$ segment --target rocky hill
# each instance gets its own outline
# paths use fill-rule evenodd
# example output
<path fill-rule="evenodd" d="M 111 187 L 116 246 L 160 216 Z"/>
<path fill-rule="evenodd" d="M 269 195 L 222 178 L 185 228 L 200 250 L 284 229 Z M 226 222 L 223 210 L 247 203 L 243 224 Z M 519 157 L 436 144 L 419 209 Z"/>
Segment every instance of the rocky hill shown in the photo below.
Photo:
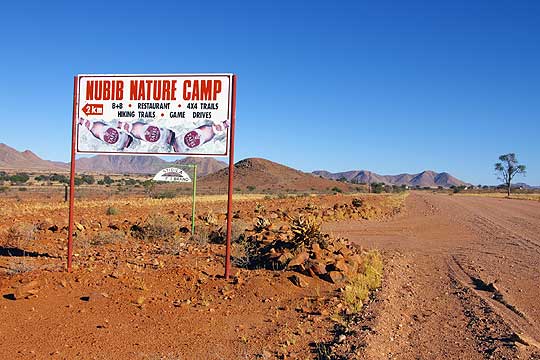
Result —
<path fill-rule="evenodd" d="M 292 191 L 297 192 L 308 191 L 328 191 L 336 187 L 344 191 L 350 190 L 353 185 L 322 178 L 318 176 L 291 168 L 284 165 L 260 158 L 247 158 L 236 163 L 234 173 L 234 187 L 241 190 L 250 189 L 256 192 L 287 192 Z M 201 185 L 209 188 L 213 188 L 222 190 L 226 189 L 228 178 L 228 167 L 202 178 Z"/>

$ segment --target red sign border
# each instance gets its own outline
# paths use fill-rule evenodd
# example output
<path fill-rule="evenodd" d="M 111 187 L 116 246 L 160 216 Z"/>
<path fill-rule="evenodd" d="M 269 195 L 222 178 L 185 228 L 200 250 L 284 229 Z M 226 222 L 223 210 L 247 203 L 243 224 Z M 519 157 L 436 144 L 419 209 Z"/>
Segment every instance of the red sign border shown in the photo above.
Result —
<path fill-rule="evenodd" d="M 78 102 L 73 106 L 76 113 L 73 121 L 76 129 L 76 154 L 90 154 L 101 155 L 99 154 L 126 156 L 127 155 L 139 155 L 162 156 L 172 156 L 213 157 L 228 157 L 230 150 L 230 129 L 227 130 L 226 150 L 225 153 L 213 154 L 174 153 L 144 152 L 119 152 L 97 151 L 89 151 L 79 150 L 79 129 L 76 124 L 80 114 L 79 109 L 81 103 L 80 94 L 81 79 L 86 78 L 95 78 L 138 77 L 151 77 L 155 78 L 164 77 L 201 77 L 205 76 L 220 77 L 227 77 L 229 84 L 227 118 L 229 118 L 232 112 L 233 92 L 232 85 L 235 74 L 223 73 L 203 73 L 199 74 L 102 74 L 80 74 L 76 76 L 77 80 L 76 98 Z"/>

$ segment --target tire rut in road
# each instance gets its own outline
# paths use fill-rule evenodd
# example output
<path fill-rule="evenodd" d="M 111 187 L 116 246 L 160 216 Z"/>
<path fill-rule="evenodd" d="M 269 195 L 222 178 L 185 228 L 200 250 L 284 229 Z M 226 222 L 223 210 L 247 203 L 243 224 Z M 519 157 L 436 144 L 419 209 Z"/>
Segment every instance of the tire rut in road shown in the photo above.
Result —
<path fill-rule="evenodd" d="M 506 301 L 503 295 L 494 284 L 468 274 L 458 260 L 453 256 L 448 259 L 449 275 L 454 293 L 460 300 L 465 314 L 469 320 L 468 327 L 476 340 L 477 346 L 477 351 L 484 354 L 486 359 L 513 359 L 524 355 L 532 359 L 540 358 L 540 344 L 529 335 L 532 325 L 526 315 L 514 306 Z"/>

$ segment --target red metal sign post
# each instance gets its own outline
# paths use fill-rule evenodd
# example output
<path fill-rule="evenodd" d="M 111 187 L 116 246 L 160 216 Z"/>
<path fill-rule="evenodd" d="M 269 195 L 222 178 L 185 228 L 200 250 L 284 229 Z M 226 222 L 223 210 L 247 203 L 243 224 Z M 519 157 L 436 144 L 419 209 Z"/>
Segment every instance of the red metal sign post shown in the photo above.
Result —
<path fill-rule="evenodd" d="M 229 281 L 231 263 L 230 265 L 231 247 L 232 221 L 233 184 L 234 168 L 234 137 L 235 131 L 236 109 L 236 92 L 237 76 L 233 74 L 232 85 L 232 93 L 231 116 L 230 135 L 229 158 L 228 196 L 227 211 L 227 230 L 226 243 L 225 266 L 225 279 Z"/>
<path fill-rule="evenodd" d="M 76 156 L 76 142 L 77 120 L 78 94 L 78 78 L 76 75 L 74 78 L 73 105 L 72 132 L 71 164 L 70 162 L 70 176 L 69 199 L 69 211 L 68 234 L 68 242 L 67 265 L 67 271 L 72 272 L 73 237 L 74 219 L 74 202 L 75 180 L 75 172 L 76 166 L 75 162 Z"/>

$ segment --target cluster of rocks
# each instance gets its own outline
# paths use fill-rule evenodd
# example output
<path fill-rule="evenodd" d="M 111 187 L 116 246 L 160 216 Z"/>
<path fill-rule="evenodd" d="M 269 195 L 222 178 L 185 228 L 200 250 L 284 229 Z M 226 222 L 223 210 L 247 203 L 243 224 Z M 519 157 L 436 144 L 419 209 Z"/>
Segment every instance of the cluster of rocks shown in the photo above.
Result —
<path fill-rule="evenodd" d="M 320 229 L 320 222 L 314 217 L 310 215 L 300 215 L 289 224 L 284 224 L 276 228 L 266 218 L 258 217 L 254 225 L 243 234 L 238 241 L 248 245 L 244 247 L 250 250 L 248 266 L 252 268 L 264 268 L 278 270 L 286 269 L 295 271 L 311 277 L 317 277 L 333 283 L 339 283 L 343 281 L 349 276 L 362 270 L 363 259 L 359 249 L 355 248 L 348 240 L 340 238 L 333 238 L 327 234 L 321 234 Z"/>

